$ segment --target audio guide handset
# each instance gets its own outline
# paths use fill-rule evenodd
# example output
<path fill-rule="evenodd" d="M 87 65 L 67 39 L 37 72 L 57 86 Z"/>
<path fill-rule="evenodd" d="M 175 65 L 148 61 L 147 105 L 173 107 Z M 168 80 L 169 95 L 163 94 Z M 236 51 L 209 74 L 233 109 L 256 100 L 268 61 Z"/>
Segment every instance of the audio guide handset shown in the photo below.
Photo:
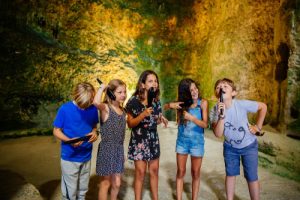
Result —
<path fill-rule="evenodd" d="M 91 135 L 87 136 L 84 136 L 77 138 L 66 141 L 64 143 L 68 144 L 72 144 L 76 143 L 80 141 L 88 141 L 90 139 Z"/>
<path fill-rule="evenodd" d="M 149 107 L 147 108 L 152 107 L 153 101 L 156 97 L 156 92 L 152 86 L 148 91 L 147 98 L 148 102 L 147 107 Z"/>
<path fill-rule="evenodd" d="M 116 97 L 114 93 L 108 88 L 106 89 L 106 93 L 111 100 L 115 101 L 116 99 Z M 98 82 L 101 86 L 102 82 L 98 77 L 97 79 Z"/>
<path fill-rule="evenodd" d="M 152 86 L 151 88 L 149 88 L 147 95 L 147 102 L 148 100 L 147 104 L 147 108 L 148 108 L 152 107 L 154 99 L 156 98 L 157 92 Z M 150 120 L 150 116 L 149 116 L 147 117 L 145 118 L 149 120 Z"/>
<path fill-rule="evenodd" d="M 224 103 L 222 102 L 224 102 L 223 96 L 224 92 L 222 88 L 220 88 L 219 94 L 220 98 L 220 102 Z M 222 109 L 224 108 L 220 109 L 220 116 L 219 117 L 223 119 L 224 119 L 225 115 L 224 117 L 224 109 Z"/>

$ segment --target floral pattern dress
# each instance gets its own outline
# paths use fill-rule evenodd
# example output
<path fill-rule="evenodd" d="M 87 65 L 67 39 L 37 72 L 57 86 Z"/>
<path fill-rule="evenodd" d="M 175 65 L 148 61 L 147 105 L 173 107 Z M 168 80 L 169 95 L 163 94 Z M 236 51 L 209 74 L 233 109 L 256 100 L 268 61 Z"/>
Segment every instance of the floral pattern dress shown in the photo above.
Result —
<path fill-rule="evenodd" d="M 159 158 L 160 154 L 160 148 L 159 139 L 157 131 L 157 123 L 158 119 L 161 114 L 162 110 L 160 101 L 154 101 L 152 105 L 153 110 L 154 110 L 152 114 L 148 117 L 144 118 L 137 126 L 132 128 L 131 133 L 131 137 L 129 142 L 128 153 L 128 159 L 133 160 L 143 160 L 148 161 L 153 160 Z M 142 104 L 140 100 L 136 96 L 132 96 L 129 100 L 125 108 L 127 113 L 131 114 L 135 118 L 146 109 L 146 106 Z"/>

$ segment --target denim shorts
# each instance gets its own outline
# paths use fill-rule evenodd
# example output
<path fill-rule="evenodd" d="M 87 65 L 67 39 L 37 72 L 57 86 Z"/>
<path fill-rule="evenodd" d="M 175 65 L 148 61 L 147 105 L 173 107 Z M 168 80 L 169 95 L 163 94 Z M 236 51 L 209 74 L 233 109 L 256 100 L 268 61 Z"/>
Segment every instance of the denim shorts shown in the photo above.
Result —
<path fill-rule="evenodd" d="M 244 171 L 244 176 L 248 182 L 252 182 L 258 180 L 258 143 L 256 139 L 255 141 L 246 147 L 241 149 L 233 148 L 229 143 L 225 142 L 224 141 L 223 147 L 224 145 L 224 150 L 223 152 L 226 171 L 226 176 L 235 176 L 240 175 L 240 162 L 242 159 L 242 163 Z"/>
<path fill-rule="evenodd" d="M 198 157 L 203 157 L 204 155 L 204 134 L 202 134 L 196 133 L 192 135 L 187 137 L 183 136 L 178 136 L 176 143 L 176 152 L 180 154 L 190 154 L 191 156 Z"/>

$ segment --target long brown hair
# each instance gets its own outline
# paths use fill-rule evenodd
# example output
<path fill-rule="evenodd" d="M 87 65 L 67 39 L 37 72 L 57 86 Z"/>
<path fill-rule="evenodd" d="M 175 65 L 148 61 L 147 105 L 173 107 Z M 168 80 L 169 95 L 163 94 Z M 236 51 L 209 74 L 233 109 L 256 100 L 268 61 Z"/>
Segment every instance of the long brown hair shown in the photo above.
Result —
<path fill-rule="evenodd" d="M 159 88 L 159 80 L 157 75 L 154 71 L 150 70 L 145 70 L 140 76 L 137 84 L 136 89 L 133 95 L 133 96 L 137 96 L 141 102 L 142 101 L 146 98 L 145 97 L 144 94 L 146 89 L 142 87 L 142 84 L 145 84 L 147 77 L 152 74 L 155 75 L 157 80 L 158 86 L 156 94 L 156 100 L 159 100 L 160 91 Z"/>
<path fill-rule="evenodd" d="M 178 94 L 177 101 L 179 102 L 183 102 L 185 103 L 181 104 L 182 109 L 177 110 L 177 123 L 180 124 L 186 124 L 186 120 L 184 120 L 182 119 L 183 113 L 184 111 L 188 111 L 189 108 L 193 103 L 192 97 L 190 89 L 190 88 L 193 82 L 198 90 L 198 97 L 200 100 L 200 94 L 198 84 L 193 80 L 189 78 L 186 78 L 181 80 L 178 86 Z"/>

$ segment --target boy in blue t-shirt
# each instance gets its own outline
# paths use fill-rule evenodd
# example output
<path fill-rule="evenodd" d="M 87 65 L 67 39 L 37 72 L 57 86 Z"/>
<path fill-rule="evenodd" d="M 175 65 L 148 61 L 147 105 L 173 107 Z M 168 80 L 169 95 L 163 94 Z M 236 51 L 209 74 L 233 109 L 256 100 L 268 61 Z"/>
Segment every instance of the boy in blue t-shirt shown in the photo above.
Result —
<path fill-rule="evenodd" d="M 237 93 L 236 88 L 232 80 L 225 78 L 217 81 L 215 85 L 215 95 L 220 98 L 222 90 L 223 102 L 218 102 L 211 111 L 210 115 L 213 131 L 216 137 L 220 137 L 224 135 L 225 140 L 223 145 L 224 151 L 223 150 L 226 173 L 226 178 L 225 182 L 227 199 L 230 200 L 234 199 L 235 183 L 235 177 L 240 174 L 240 161 L 242 160 L 244 175 L 248 183 L 248 187 L 251 199 L 259 200 L 259 186 L 257 168 L 258 170 L 258 145 L 256 135 L 262 135 L 261 130 L 267 110 L 266 104 L 259 102 L 247 100 L 238 100 L 234 99 Z M 253 113 L 257 113 L 257 117 L 256 124 L 254 125 L 249 124 L 247 116 L 248 112 Z"/>
<path fill-rule="evenodd" d="M 92 146 L 92 142 L 97 140 L 96 126 L 98 122 L 98 115 L 97 108 L 92 105 L 95 94 L 95 89 L 91 84 L 84 82 L 76 85 L 73 94 L 73 101 L 70 101 L 62 105 L 59 109 L 53 124 L 54 126 L 53 133 L 57 138 L 61 140 L 61 161 L 62 179 L 61 183 L 62 199 L 70 199 L 74 200 L 85 199 L 85 195 L 88 190 L 88 186 L 90 173 Z M 73 140 L 84 136 L 88 136 L 81 140 Z"/>

